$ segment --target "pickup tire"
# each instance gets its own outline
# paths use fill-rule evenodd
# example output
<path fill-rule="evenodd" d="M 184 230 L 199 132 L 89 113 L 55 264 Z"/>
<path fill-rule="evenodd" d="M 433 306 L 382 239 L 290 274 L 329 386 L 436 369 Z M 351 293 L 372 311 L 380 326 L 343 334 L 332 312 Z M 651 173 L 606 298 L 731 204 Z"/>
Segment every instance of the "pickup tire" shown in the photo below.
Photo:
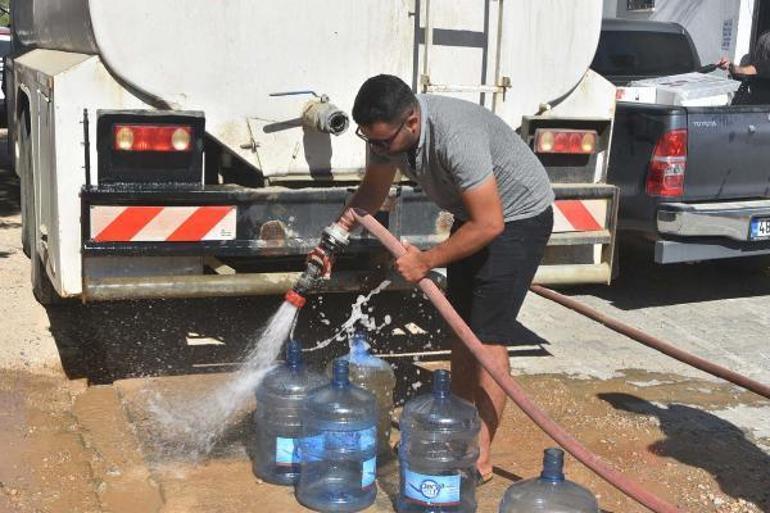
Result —
<path fill-rule="evenodd" d="M 29 117 L 26 112 L 21 117 L 18 134 L 18 159 L 17 163 L 22 185 L 22 245 L 26 244 L 31 266 L 31 279 L 33 294 L 37 301 L 44 306 L 57 304 L 63 301 L 56 291 L 51 283 L 38 250 L 37 239 L 37 226 L 34 187 L 34 173 Z"/>

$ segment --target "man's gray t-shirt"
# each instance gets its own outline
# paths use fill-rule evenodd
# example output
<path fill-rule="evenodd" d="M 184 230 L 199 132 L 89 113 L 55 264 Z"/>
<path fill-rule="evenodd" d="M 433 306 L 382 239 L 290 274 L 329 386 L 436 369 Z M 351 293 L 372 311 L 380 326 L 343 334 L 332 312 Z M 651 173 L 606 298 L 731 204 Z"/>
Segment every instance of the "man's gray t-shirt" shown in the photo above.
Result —
<path fill-rule="evenodd" d="M 406 176 L 419 184 L 430 199 L 462 221 L 469 220 L 460 194 L 479 185 L 494 173 L 506 222 L 530 218 L 544 212 L 554 202 L 554 195 L 546 171 L 535 155 L 516 132 L 500 118 L 482 106 L 455 98 L 430 95 L 417 95 L 422 117 L 420 142 L 412 160 L 405 154 L 393 157 L 383 157 L 370 152 L 372 162 L 395 162 Z"/>

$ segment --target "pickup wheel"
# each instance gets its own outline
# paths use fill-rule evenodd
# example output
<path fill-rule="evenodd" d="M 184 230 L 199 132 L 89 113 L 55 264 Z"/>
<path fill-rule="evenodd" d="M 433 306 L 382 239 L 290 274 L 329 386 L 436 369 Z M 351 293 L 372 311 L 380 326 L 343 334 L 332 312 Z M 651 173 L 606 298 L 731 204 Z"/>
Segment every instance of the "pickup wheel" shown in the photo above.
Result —
<path fill-rule="evenodd" d="M 25 252 L 29 254 L 31 267 L 31 280 L 33 293 L 37 301 L 44 306 L 57 304 L 63 301 L 56 291 L 51 283 L 38 250 L 37 235 L 36 207 L 35 202 L 31 136 L 28 116 L 24 115 L 20 121 L 18 135 L 18 158 L 16 163 L 21 177 L 23 206 L 22 207 L 22 244 L 27 246 Z"/>

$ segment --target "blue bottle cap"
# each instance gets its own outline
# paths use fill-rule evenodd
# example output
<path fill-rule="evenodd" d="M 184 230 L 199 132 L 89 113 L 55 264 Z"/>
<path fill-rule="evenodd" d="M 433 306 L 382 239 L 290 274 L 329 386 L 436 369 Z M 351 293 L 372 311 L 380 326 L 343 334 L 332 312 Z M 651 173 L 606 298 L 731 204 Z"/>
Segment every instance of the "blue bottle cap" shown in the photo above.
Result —
<path fill-rule="evenodd" d="M 541 475 L 541 479 L 553 482 L 561 482 L 565 480 L 565 477 L 563 472 L 564 456 L 564 451 L 558 448 L 549 448 L 544 451 L 543 468 Z"/>
<path fill-rule="evenodd" d="M 450 389 L 451 379 L 449 371 L 443 370 L 436 370 L 433 375 L 433 390 L 434 396 L 441 398 L 447 397 L 450 393 Z"/>
<path fill-rule="evenodd" d="M 288 341 L 286 348 L 286 363 L 289 368 L 295 369 L 302 365 L 302 352 L 301 345 L 297 340 L 292 339 Z"/>
<path fill-rule="evenodd" d="M 349 363 L 346 359 L 339 358 L 334 361 L 333 370 L 333 374 L 332 385 L 339 387 L 344 387 L 349 385 Z"/>

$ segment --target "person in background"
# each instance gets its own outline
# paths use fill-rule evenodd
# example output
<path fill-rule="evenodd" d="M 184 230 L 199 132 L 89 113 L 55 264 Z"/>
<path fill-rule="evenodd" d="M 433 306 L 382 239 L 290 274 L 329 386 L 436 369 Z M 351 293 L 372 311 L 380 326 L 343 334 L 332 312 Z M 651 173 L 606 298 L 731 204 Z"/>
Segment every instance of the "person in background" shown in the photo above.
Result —
<path fill-rule="evenodd" d="M 770 79 L 770 30 L 760 35 L 756 42 L 753 50 L 746 60 L 746 62 L 739 65 L 732 62 L 724 56 L 717 64 L 720 69 L 727 70 L 732 77 L 739 79 L 745 77 L 757 76 L 766 79 Z"/>

